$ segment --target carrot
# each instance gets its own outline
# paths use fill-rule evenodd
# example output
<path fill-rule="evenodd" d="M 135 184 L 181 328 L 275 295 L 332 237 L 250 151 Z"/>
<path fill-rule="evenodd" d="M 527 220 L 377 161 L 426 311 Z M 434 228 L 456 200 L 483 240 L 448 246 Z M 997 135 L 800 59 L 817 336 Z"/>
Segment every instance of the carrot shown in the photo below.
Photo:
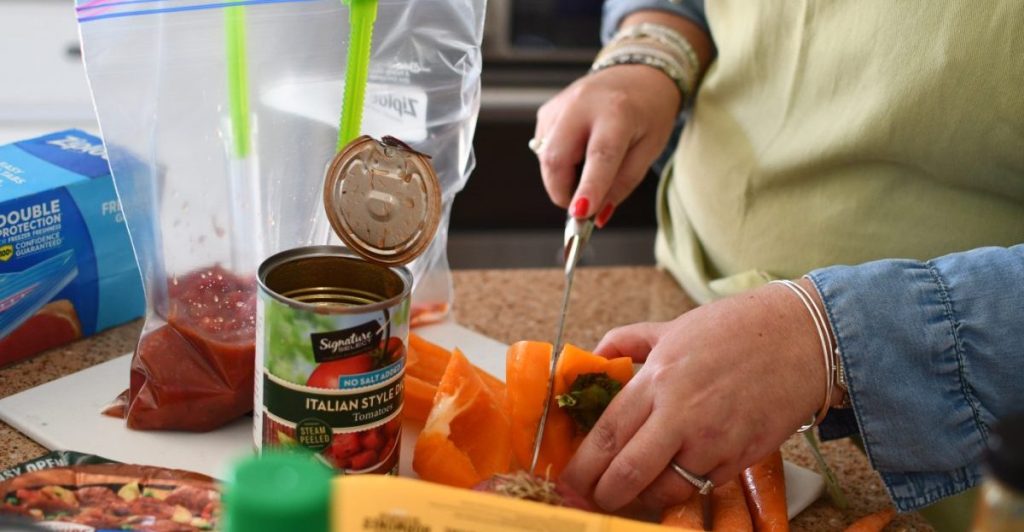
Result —
<path fill-rule="evenodd" d="M 424 423 L 429 415 L 437 389 L 437 386 L 412 375 L 406 375 L 404 380 L 403 415 L 405 419 L 409 419 L 420 423 Z"/>
<path fill-rule="evenodd" d="M 756 464 L 744 470 L 741 474 L 741 479 L 744 493 L 754 524 L 755 529 L 759 532 L 788 532 L 789 528 L 784 471 L 783 463 L 780 450 L 776 450 Z"/>
<path fill-rule="evenodd" d="M 894 508 L 890 507 L 885 509 L 865 516 L 859 519 L 846 528 L 844 532 L 879 532 L 884 529 L 893 518 L 896 512 Z"/>
<path fill-rule="evenodd" d="M 737 480 L 715 488 L 711 495 L 712 501 L 713 532 L 753 532 L 753 526 L 742 488 Z M 704 529 L 701 496 L 694 495 L 681 505 L 669 509 L 664 512 L 662 518 L 662 525 L 683 528 Z"/>
<path fill-rule="evenodd" d="M 739 479 L 737 479 L 717 488 L 712 494 L 714 531 L 728 531 L 733 532 L 754 531 L 750 513 L 747 506 Z"/>
<path fill-rule="evenodd" d="M 688 529 L 704 530 L 701 497 L 695 494 L 681 504 L 667 509 L 663 512 L 661 524 L 665 526 Z"/>

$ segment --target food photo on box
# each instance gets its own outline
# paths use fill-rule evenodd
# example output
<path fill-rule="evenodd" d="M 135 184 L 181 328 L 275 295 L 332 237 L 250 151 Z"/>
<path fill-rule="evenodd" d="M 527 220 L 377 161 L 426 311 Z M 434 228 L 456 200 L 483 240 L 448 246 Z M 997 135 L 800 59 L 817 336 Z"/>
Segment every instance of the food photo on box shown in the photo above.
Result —
<path fill-rule="evenodd" d="M 1012 530 L 1024 528 L 1020 433 L 1024 282 L 1021 97 L 1019 93 L 1023 7 L 1006 0 L 980 11 L 959 0 L 926 10 L 874 0 L 851 5 L 689 0 L 7 0 L 0 10 L 0 124 L 0 531 L 325 531 Z"/>

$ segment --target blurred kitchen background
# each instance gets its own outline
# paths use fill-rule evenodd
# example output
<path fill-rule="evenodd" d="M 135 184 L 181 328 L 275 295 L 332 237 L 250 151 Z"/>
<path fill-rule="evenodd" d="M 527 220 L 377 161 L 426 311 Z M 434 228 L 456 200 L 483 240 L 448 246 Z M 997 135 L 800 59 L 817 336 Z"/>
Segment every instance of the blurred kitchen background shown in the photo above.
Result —
<path fill-rule="evenodd" d="M 586 71 L 600 45 L 598 32 L 602 0 L 489 0 L 483 50 L 484 58 L 482 103 L 474 142 L 477 166 L 465 189 L 455 199 L 449 238 L 449 256 L 452 268 L 551 267 L 560 263 L 565 212 L 550 203 L 541 182 L 536 157 L 526 146 L 533 133 L 536 112 L 540 105 Z M 80 55 L 72 0 L 0 0 L 0 129 L 0 145 L 72 126 L 98 133 Z M 619 208 L 606 228 L 596 232 L 583 259 L 586 265 L 632 265 L 653 263 L 655 176 L 649 175 L 635 193 Z"/>

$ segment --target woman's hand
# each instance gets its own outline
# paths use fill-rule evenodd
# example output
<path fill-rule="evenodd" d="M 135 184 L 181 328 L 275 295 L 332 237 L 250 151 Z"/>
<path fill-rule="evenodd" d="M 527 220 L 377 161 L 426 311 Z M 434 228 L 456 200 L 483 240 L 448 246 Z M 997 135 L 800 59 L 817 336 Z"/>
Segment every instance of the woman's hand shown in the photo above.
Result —
<path fill-rule="evenodd" d="M 657 157 L 665 148 L 680 110 L 681 96 L 673 80 L 658 69 L 644 65 L 617 65 L 579 79 L 539 109 L 534 139 L 540 142 L 538 153 L 544 185 L 552 201 L 578 218 L 595 217 L 598 228 L 605 225 L 616 207 L 635 189 Z M 713 44 L 707 31 L 689 19 L 659 10 L 640 10 L 629 15 L 620 23 L 622 28 L 641 23 L 652 23 L 672 28 L 692 45 L 698 57 L 698 80 L 713 56 Z M 575 193 L 578 164 L 585 160 Z"/>
<path fill-rule="evenodd" d="M 590 497 L 605 510 L 617 510 L 638 497 L 649 507 L 662 508 L 685 500 L 696 490 L 670 467 L 670 461 L 719 485 L 735 478 L 745 468 L 775 449 L 818 411 L 824 399 L 825 369 L 818 335 L 810 316 L 798 298 L 784 286 L 769 285 L 748 293 L 699 307 L 670 322 L 635 324 L 610 331 L 595 351 L 607 357 L 628 356 L 645 365 L 617 396 L 584 441 L 561 477 L 573 490 Z M 799 281 L 813 293 L 817 293 L 807 280 Z"/>
<path fill-rule="evenodd" d="M 597 214 L 596 224 L 600 227 L 607 223 L 614 209 L 637 187 L 651 165 L 665 147 L 670 136 L 680 107 L 680 93 L 672 80 L 662 72 L 645 65 L 618 65 L 580 78 L 539 109 L 534 137 L 542 142 L 538 155 L 544 185 L 552 201 L 561 207 L 568 208 L 573 216 L 583 219 Z M 576 191 L 577 166 L 585 159 L 583 170 Z"/>

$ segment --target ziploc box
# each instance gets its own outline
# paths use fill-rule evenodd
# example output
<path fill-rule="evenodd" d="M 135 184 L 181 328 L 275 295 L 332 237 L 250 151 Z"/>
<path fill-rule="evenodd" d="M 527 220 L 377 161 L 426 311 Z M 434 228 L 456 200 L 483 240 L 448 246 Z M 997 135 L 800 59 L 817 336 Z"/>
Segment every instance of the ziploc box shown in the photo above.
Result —
<path fill-rule="evenodd" d="M 0 147 L 0 367 L 139 317 L 144 313 L 144 296 L 138 269 L 101 140 L 82 131 L 71 129 Z"/>

